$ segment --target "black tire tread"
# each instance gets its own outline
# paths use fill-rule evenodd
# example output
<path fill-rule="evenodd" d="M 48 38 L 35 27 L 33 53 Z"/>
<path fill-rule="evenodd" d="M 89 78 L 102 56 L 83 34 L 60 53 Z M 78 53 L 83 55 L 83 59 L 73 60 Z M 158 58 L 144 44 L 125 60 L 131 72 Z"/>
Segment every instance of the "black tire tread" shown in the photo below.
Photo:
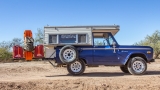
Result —
<path fill-rule="evenodd" d="M 83 74 L 83 73 L 85 70 L 86 66 L 84 61 L 80 59 L 81 60 L 76 60 L 79 61 L 82 65 L 82 70 L 81 71 L 77 73 L 76 71 L 76 73 L 71 70 L 70 67 L 71 64 L 68 64 L 67 66 L 67 70 L 70 74 L 75 76 Z"/>
<path fill-rule="evenodd" d="M 125 73 L 129 73 L 128 68 L 124 65 L 125 66 L 120 66 L 121 71 Z"/>
<path fill-rule="evenodd" d="M 130 59 L 127 65 L 128 71 L 131 73 L 129 74 L 136 75 L 142 75 L 146 72 L 147 68 L 147 64 L 145 60 L 141 57 L 134 57 Z M 145 70 L 141 73 L 137 73 L 132 69 L 131 64 L 136 60 L 142 61 L 145 65 L 146 66 Z M 134 58 L 134 59 L 133 60 L 133 58 Z"/>

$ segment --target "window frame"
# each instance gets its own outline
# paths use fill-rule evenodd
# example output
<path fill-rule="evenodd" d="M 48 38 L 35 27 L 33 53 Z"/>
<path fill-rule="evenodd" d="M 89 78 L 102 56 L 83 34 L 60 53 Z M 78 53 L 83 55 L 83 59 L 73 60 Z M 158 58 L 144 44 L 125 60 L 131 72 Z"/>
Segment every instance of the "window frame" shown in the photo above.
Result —
<path fill-rule="evenodd" d="M 59 41 L 59 37 L 58 36 L 60 35 L 55 34 L 48 34 L 48 44 L 57 44 L 59 43 L 58 39 Z M 50 43 L 50 41 L 49 40 L 51 39 L 49 39 L 50 35 L 56 35 L 57 41 L 56 43 L 52 43 L 54 42 Z"/>
<path fill-rule="evenodd" d="M 75 43 L 61 43 L 59 42 L 59 37 L 60 35 L 64 35 L 64 34 L 48 34 L 48 44 L 87 44 L 88 43 L 88 34 L 87 33 L 79 33 L 74 35 L 76 35 L 76 40 Z M 80 43 L 78 42 L 78 35 L 82 35 L 85 34 L 86 35 L 86 42 L 85 43 Z M 49 37 L 50 35 L 56 35 L 57 38 L 57 42 L 56 43 L 49 43 Z M 67 33 L 66 33 L 67 34 Z M 74 34 L 74 33 L 73 34 Z"/>
<path fill-rule="evenodd" d="M 82 44 L 86 44 L 88 41 L 88 34 L 84 34 L 80 33 L 82 34 L 77 34 L 77 39 L 77 43 Z M 79 43 L 79 36 L 78 35 L 86 35 L 86 38 L 85 43 Z"/>
<path fill-rule="evenodd" d="M 103 39 L 106 40 L 107 44 L 108 45 L 95 45 L 94 38 L 94 33 L 107 33 L 109 35 L 111 34 L 108 32 L 93 32 L 92 35 L 93 42 L 93 46 L 110 46 L 110 44 L 108 40 L 107 39 Z"/>
<path fill-rule="evenodd" d="M 61 43 L 60 42 L 58 44 L 75 44 L 77 41 L 75 40 L 75 43 Z M 60 41 L 60 35 L 71 35 L 71 34 L 58 34 L 59 35 L 59 38 L 58 41 Z M 77 39 L 75 38 L 75 39 Z M 76 35 L 76 34 L 75 34 Z M 77 37 L 77 36 L 76 37 Z"/>

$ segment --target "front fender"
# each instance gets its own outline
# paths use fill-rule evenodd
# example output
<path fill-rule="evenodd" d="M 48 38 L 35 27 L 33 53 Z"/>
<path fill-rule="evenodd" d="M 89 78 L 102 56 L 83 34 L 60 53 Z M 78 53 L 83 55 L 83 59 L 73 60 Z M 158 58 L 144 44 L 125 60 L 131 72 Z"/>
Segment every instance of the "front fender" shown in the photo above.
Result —
<path fill-rule="evenodd" d="M 131 56 L 131 55 L 138 54 L 143 54 L 146 58 L 148 61 L 148 55 L 147 57 L 146 53 L 142 52 L 132 52 L 128 54 L 123 63 L 125 65 Z"/>

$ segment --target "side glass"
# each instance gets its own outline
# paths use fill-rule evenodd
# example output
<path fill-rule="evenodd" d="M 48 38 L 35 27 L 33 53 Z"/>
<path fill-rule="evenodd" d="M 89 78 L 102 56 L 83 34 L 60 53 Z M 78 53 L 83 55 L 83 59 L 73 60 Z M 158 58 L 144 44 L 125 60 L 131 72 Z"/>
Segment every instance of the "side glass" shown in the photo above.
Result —
<path fill-rule="evenodd" d="M 109 37 L 108 41 L 109 39 L 109 44 L 112 45 L 113 45 L 114 40 L 113 39 L 110 35 Z"/>
<path fill-rule="evenodd" d="M 49 35 L 49 43 L 57 43 L 57 35 Z"/>
<path fill-rule="evenodd" d="M 59 35 L 59 43 L 76 43 L 76 34 L 61 34 L 63 35 Z"/>
<path fill-rule="evenodd" d="M 105 34 L 107 33 L 93 33 L 93 38 L 94 38 L 93 42 L 94 40 L 94 45 L 99 46 L 104 46 L 108 45 Z"/>
<path fill-rule="evenodd" d="M 78 34 L 78 43 L 86 43 L 86 34 Z"/>

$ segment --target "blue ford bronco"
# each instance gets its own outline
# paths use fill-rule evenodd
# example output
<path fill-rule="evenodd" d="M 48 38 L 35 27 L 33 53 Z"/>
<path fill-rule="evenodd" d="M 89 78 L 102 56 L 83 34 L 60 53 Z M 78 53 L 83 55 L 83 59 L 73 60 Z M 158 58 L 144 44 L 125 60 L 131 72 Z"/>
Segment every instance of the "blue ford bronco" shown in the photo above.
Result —
<path fill-rule="evenodd" d="M 119 26 L 100 26 L 102 27 L 96 26 L 91 26 L 91 31 L 91 32 L 88 36 L 88 33 L 82 33 L 86 30 L 83 31 L 79 34 L 71 31 L 69 34 L 65 33 L 66 34 L 57 34 L 56 37 L 54 33 L 54 36 L 53 34 L 49 35 L 49 39 L 53 36 L 54 38 L 57 42 L 54 48 L 56 52 L 55 57 L 55 62 L 59 65 L 67 65 L 67 69 L 70 74 L 75 75 L 82 75 L 85 70 L 86 66 L 97 66 L 101 65 L 108 66 L 119 66 L 122 72 L 127 73 L 129 73 L 133 75 L 141 75 L 145 73 L 147 69 L 147 63 L 156 61 L 153 58 L 153 48 L 149 46 L 145 46 L 125 45 L 119 45 L 114 36 L 119 30 Z M 85 27 L 58 27 L 55 29 L 59 28 L 59 32 L 61 29 L 68 28 L 83 28 Z M 112 30 L 111 27 L 115 27 L 117 29 Z M 90 44 L 85 44 L 90 41 Z M 45 27 L 48 28 L 53 28 L 51 27 Z M 90 27 L 86 27 L 86 28 L 90 28 Z"/>

